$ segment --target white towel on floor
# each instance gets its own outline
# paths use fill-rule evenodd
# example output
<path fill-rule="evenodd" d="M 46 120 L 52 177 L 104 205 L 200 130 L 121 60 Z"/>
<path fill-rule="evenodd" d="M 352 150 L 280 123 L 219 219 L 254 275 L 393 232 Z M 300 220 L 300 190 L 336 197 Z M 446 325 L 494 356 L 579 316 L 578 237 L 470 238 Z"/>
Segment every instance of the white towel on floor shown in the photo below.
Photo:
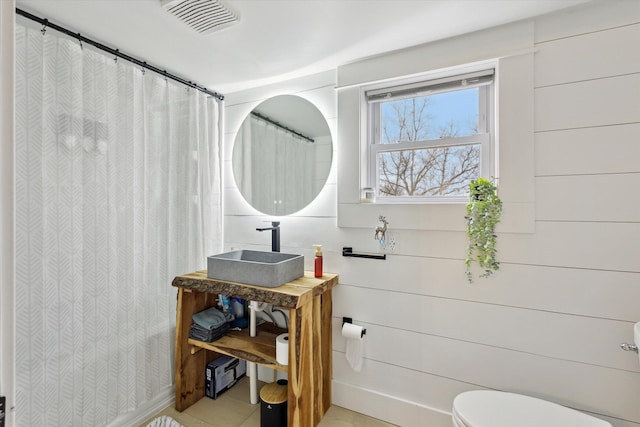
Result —
<path fill-rule="evenodd" d="M 155 419 L 150 423 L 149 423 L 147 427 L 183 427 L 182 425 L 172 418 L 168 416 L 164 415 L 159 417 Z"/>

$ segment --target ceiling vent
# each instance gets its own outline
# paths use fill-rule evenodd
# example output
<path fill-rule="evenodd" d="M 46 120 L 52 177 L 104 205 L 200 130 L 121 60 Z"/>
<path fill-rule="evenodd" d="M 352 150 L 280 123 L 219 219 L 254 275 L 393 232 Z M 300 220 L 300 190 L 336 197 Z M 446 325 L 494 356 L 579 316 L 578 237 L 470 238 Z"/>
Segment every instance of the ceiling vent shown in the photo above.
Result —
<path fill-rule="evenodd" d="M 239 21 L 238 15 L 230 10 L 225 4 L 218 0 L 161 0 L 162 6 L 171 14 L 175 16 L 185 23 L 197 32 L 204 35 L 223 29 L 232 25 Z"/>

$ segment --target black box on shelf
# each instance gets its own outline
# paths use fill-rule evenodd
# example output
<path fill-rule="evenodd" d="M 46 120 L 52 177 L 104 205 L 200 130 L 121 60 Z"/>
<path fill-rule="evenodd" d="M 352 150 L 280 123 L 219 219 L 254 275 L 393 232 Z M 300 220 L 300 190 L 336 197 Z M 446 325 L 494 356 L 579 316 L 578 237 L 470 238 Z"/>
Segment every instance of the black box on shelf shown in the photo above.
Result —
<path fill-rule="evenodd" d="M 221 394 L 233 386 L 238 380 L 246 375 L 246 361 L 244 360 L 225 355 L 223 355 L 209 362 L 205 370 L 205 396 L 215 399 Z"/>

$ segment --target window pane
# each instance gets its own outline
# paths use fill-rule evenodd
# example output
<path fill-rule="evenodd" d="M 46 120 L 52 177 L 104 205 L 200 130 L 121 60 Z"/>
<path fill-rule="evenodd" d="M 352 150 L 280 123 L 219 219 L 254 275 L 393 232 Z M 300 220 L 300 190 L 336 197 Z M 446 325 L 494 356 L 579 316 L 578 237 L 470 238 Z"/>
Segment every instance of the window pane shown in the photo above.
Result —
<path fill-rule="evenodd" d="M 381 115 L 381 134 L 380 143 L 385 144 L 403 142 L 430 140 L 449 137 L 461 137 L 474 135 L 478 133 L 479 87 L 466 89 L 380 103 Z"/>
<path fill-rule="evenodd" d="M 379 153 L 378 158 L 378 195 L 383 196 L 461 196 L 466 194 L 469 181 L 479 177 L 480 167 L 480 144 L 428 149 L 391 151 Z"/>

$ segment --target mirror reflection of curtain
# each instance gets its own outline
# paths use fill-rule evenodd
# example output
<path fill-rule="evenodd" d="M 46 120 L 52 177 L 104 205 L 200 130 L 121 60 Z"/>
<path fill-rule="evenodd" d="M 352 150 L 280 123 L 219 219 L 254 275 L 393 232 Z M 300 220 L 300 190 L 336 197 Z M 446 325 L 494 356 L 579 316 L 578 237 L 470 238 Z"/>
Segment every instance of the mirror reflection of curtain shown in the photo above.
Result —
<path fill-rule="evenodd" d="M 315 176 L 315 149 L 314 144 L 259 118 L 250 115 L 248 120 L 245 120 L 239 133 L 242 143 L 240 150 L 234 152 L 234 170 L 243 170 L 237 184 L 243 195 L 251 205 L 261 212 L 274 215 L 282 215 L 288 212 L 295 212 L 312 201 L 315 195 L 313 183 Z"/>
<path fill-rule="evenodd" d="M 284 161 L 283 167 L 286 171 L 284 174 L 286 181 L 282 188 L 282 206 L 279 206 L 282 212 L 290 212 L 299 210 L 300 208 L 309 204 L 315 196 L 313 183 L 315 175 L 315 145 L 301 138 L 295 137 L 285 144 L 284 153 L 283 157 Z"/>
<path fill-rule="evenodd" d="M 218 102 L 202 93 L 168 81 L 123 61 L 98 53 L 56 33 L 16 25 L 16 138 L 15 145 L 16 197 L 16 426 L 102 426 L 121 421 L 137 409 L 152 406 L 172 396 L 176 293 L 170 282 L 176 275 L 206 267 L 206 256 L 219 251 L 221 234 Z"/>
<path fill-rule="evenodd" d="M 235 140 L 234 152 L 232 158 L 232 167 L 238 188 L 247 200 L 252 200 L 252 184 L 251 180 L 252 172 L 251 145 L 252 135 L 252 127 L 249 120 L 245 120 L 239 130 Z"/>

